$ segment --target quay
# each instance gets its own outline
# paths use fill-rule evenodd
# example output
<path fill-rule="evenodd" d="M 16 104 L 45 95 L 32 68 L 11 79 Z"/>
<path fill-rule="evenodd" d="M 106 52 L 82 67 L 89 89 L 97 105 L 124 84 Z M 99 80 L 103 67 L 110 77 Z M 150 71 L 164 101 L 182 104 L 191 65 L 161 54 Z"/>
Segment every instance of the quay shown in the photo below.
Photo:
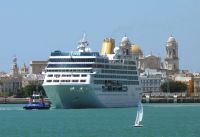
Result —
<path fill-rule="evenodd" d="M 6 97 L 0 97 L 0 104 L 27 104 L 28 102 L 28 98 L 16 98 L 10 97 L 4 98 Z M 45 102 L 47 103 L 51 103 L 50 102 L 48 98 L 45 98 Z"/>
<path fill-rule="evenodd" d="M 167 97 L 165 96 L 163 97 L 142 97 L 142 103 L 200 103 L 200 97 L 194 97 L 196 96 L 192 97 L 175 97 L 171 96 Z"/>
<path fill-rule="evenodd" d="M 159 97 L 161 96 L 157 97 L 155 96 L 147 98 L 148 97 L 143 96 L 142 99 L 142 103 L 200 103 L 200 99 L 199 95 L 197 98 L 196 96 L 192 97 L 179 97 L 179 96 L 176 98 L 172 96 L 166 97 L 167 96 Z M 28 98 L 17 98 L 7 97 L 9 98 L 0 97 L 0 104 L 27 104 L 28 102 Z M 47 98 L 45 98 L 45 102 L 47 103 L 51 103 L 49 99 Z"/>

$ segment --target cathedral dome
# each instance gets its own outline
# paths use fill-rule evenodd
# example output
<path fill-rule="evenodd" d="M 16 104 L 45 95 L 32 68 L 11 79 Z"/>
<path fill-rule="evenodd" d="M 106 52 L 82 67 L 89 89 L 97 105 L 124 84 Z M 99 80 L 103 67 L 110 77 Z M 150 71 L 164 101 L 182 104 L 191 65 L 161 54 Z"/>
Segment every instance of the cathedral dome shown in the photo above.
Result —
<path fill-rule="evenodd" d="M 170 36 L 167 41 L 168 43 L 172 42 L 176 42 L 175 38 L 172 36 Z"/>
<path fill-rule="evenodd" d="M 139 46 L 134 44 L 132 45 L 131 46 L 131 52 L 137 54 L 142 52 Z"/>

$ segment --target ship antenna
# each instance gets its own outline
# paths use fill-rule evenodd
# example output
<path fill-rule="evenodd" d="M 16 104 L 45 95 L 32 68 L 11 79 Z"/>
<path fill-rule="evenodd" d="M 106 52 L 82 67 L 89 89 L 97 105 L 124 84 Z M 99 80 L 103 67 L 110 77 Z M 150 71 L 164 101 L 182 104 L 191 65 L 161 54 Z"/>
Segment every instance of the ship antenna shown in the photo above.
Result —
<path fill-rule="evenodd" d="M 86 38 L 86 33 L 83 33 L 82 39 L 79 41 L 79 46 L 81 44 L 85 46 L 85 47 L 89 45 L 89 44 Z"/>
<path fill-rule="evenodd" d="M 88 41 L 86 39 L 86 35 L 84 32 L 83 35 L 81 39 L 78 43 L 78 47 L 76 48 L 80 51 L 83 51 L 84 52 L 86 47 L 89 45 Z"/>

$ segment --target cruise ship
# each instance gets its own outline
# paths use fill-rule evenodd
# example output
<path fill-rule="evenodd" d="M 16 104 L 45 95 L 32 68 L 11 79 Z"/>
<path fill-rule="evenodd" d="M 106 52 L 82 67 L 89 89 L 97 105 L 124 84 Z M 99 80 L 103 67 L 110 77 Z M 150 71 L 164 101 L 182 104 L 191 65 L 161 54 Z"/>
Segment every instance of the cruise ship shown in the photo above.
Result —
<path fill-rule="evenodd" d="M 52 52 L 49 58 L 47 67 L 45 69 L 45 77 L 43 85 L 45 91 L 52 104 L 56 108 L 97 108 L 124 107 L 131 107 L 136 106 L 140 99 L 141 90 L 137 67 L 137 63 L 135 58 L 131 51 L 131 45 L 127 36 L 123 37 L 119 47 L 115 47 L 115 41 L 111 38 L 107 38 L 103 41 L 101 54 L 98 52 L 92 52 L 86 39 L 84 34 L 79 42 L 76 50 L 69 52 L 56 51 Z"/>

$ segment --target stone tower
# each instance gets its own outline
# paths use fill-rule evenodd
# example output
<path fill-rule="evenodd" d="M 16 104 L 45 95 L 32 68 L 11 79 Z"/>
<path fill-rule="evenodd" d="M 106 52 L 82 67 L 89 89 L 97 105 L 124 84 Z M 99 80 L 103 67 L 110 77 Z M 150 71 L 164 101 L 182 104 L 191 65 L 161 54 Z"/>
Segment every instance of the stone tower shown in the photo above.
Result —
<path fill-rule="evenodd" d="M 173 36 L 170 36 L 167 41 L 166 46 L 166 58 L 164 60 L 164 68 L 168 71 L 172 73 L 176 73 L 179 72 L 179 65 L 178 50 L 178 44 Z"/>
<path fill-rule="evenodd" d="M 22 76 L 26 76 L 27 73 L 28 75 L 28 70 L 25 64 L 26 63 L 24 63 L 21 69 L 21 74 Z"/>
<path fill-rule="evenodd" d="M 131 54 L 131 44 L 128 38 L 129 37 L 124 36 L 121 41 L 120 48 L 122 52 L 122 53 L 124 56 L 125 57 L 129 57 Z"/>
<path fill-rule="evenodd" d="M 11 72 L 10 72 L 13 77 L 18 77 L 18 76 L 19 72 L 18 74 L 19 70 L 17 64 L 17 60 L 16 56 L 14 56 L 12 61 Z"/>

